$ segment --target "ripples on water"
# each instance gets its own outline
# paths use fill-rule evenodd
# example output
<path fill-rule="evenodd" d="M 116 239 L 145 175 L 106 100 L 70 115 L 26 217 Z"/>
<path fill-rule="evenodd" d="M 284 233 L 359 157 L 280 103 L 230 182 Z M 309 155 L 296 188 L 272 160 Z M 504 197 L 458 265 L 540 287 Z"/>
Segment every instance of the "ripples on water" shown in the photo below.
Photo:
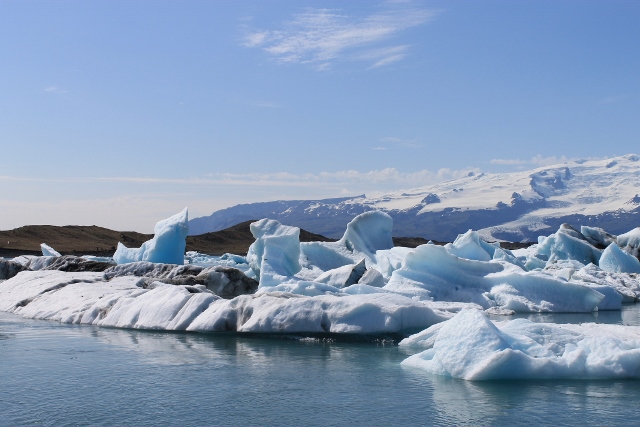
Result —
<path fill-rule="evenodd" d="M 634 381 L 548 381 L 471 382 L 434 376 L 418 370 L 402 368 L 399 363 L 412 351 L 397 347 L 387 338 L 349 341 L 329 337 L 271 337 L 177 333 L 110 329 L 25 319 L 0 312 L 0 426 L 34 425 L 55 426 L 174 425 L 178 426 L 241 425 L 482 425 L 554 424 L 559 425 L 638 424 L 635 404 L 640 398 L 640 382 Z M 583 315 L 526 316 L 535 321 L 576 322 L 594 321 L 640 325 L 638 306 L 626 306 L 624 311 Z"/>

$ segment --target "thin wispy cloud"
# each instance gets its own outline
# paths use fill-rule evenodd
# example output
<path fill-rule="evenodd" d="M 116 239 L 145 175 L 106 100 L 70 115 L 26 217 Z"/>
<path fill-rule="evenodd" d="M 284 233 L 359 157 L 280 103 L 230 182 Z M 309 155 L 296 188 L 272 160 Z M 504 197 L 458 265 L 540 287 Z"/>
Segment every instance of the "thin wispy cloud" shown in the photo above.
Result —
<path fill-rule="evenodd" d="M 371 69 L 381 67 L 401 60 L 405 58 L 409 49 L 409 45 L 401 45 L 379 49 L 375 49 L 364 52 L 354 58 L 358 60 L 370 61 L 374 63 L 369 68 Z"/>
<path fill-rule="evenodd" d="M 541 155 L 537 155 L 527 160 L 517 159 L 494 159 L 490 160 L 491 164 L 501 165 L 522 166 L 530 166 L 537 167 L 548 166 L 576 161 L 593 160 L 600 160 L 606 157 L 588 157 L 590 158 L 579 157 L 551 156 L 546 157 Z"/>
<path fill-rule="evenodd" d="M 383 11 L 362 17 L 346 15 L 342 10 L 309 8 L 302 13 L 296 14 L 279 29 L 251 31 L 244 36 L 243 45 L 250 48 L 259 48 L 282 63 L 296 63 L 311 64 L 320 70 L 329 68 L 336 60 L 351 60 L 367 61 L 371 63 L 370 68 L 376 68 L 398 62 L 407 56 L 409 45 L 393 45 L 392 39 L 404 30 L 424 24 L 435 16 L 435 11 L 415 8 L 400 4 L 387 4 Z M 382 46 L 384 42 L 392 45 Z"/>
<path fill-rule="evenodd" d="M 44 92 L 55 94 L 58 94 L 67 93 L 67 90 L 54 86 L 50 86 L 46 88 L 44 88 Z"/>
<path fill-rule="evenodd" d="M 410 139 L 406 139 L 395 137 L 384 137 L 379 140 L 380 145 L 373 148 L 375 150 L 385 150 L 389 147 L 393 147 L 393 146 L 397 147 L 410 148 L 414 149 L 422 147 L 416 140 Z"/>
<path fill-rule="evenodd" d="M 66 184 L 75 183 L 117 183 L 150 185 L 159 184 L 163 185 L 170 184 L 193 186 L 238 186 L 315 187 L 319 186 L 343 188 L 347 186 L 359 187 L 363 184 L 382 184 L 398 188 L 405 186 L 413 187 L 435 183 L 467 176 L 469 172 L 479 172 L 478 168 L 468 168 L 457 170 L 444 168 L 437 171 L 423 170 L 415 172 L 401 172 L 394 168 L 383 168 L 385 169 L 367 171 L 347 170 L 342 171 L 298 174 L 286 172 L 264 173 L 221 173 L 209 174 L 203 177 L 173 178 L 117 176 L 109 177 L 42 178 L 7 176 L 0 176 L 0 181 L 24 181 Z"/>

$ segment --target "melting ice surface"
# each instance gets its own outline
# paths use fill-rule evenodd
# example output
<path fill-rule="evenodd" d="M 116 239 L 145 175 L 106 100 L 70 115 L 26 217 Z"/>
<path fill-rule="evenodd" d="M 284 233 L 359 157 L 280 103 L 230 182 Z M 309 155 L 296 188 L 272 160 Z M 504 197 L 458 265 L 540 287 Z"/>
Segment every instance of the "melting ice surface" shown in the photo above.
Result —
<path fill-rule="evenodd" d="M 590 312 L 621 309 L 623 303 L 634 302 L 640 297 L 637 256 L 639 241 L 636 230 L 616 237 L 594 227 L 576 230 L 566 225 L 528 249 L 513 252 L 482 240 L 477 233 L 471 230 L 445 246 L 426 244 L 413 249 L 392 246 L 392 219 L 385 213 L 373 211 L 354 218 L 339 241 L 300 243 L 299 229 L 266 219 L 250 224 L 255 240 L 245 257 L 229 254 L 215 258 L 192 252 L 184 254 L 187 231 L 187 210 L 156 224 L 154 238 L 135 250 L 121 246 L 113 257 L 120 265 L 143 260 L 177 264 L 160 270 L 171 271 L 155 280 L 127 274 L 128 268 L 112 267 L 104 272 L 68 272 L 51 269 L 55 256 L 15 258 L 15 262 L 28 269 L 0 284 L 0 309 L 31 318 L 122 328 L 224 332 L 332 334 L 407 334 L 425 330 L 403 342 L 403 346 L 418 343 L 427 349 L 405 361 L 405 365 L 418 367 L 432 373 L 472 380 L 500 378 L 636 378 L 640 366 L 638 332 L 630 327 L 536 325 L 521 319 L 502 324 L 489 321 L 487 314 Z M 188 284 L 189 265 L 225 267 L 236 272 L 234 276 L 260 280 L 257 292 L 224 299 L 202 284 Z M 117 275 L 109 272 L 116 268 L 121 270 Z"/>

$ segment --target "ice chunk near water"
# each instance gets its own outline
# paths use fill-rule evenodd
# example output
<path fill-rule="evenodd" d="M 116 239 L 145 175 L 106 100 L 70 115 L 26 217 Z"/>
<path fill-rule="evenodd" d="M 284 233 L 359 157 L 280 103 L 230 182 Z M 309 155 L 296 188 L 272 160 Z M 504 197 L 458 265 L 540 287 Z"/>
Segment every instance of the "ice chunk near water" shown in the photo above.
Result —
<path fill-rule="evenodd" d="M 549 275 L 538 272 L 530 272 L 522 273 L 504 270 L 506 272 L 492 274 L 487 277 L 487 281 L 493 285 L 488 294 L 498 307 L 519 312 L 589 312 L 601 309 L 621 309 L 621 296 L 608 286 L 601 292 L 593 286 L 586 286 L 582 283 L 562 280 Z"/>
<path fill-rule="evenodd" d="M 98 282 L 103 280 L 102 273 L 87 272 L 71 273 L 52 270 L 43 270 L 39 271 L 24 271 L 19 273 L 14 277 L 1 283 L 0 286 L 0 310 L 11 312 L 25 306 L 41 295 L 49 295 L 58 293 L 61 288 L 74 283 L 89 283 L 93 285 Z"/>
<path fill-rule="evenodd" d="M 587 274 L 576 274 L 576 272 L 583 271 L 587 271 L 587 267 L 602 271 L 592 263 L 585 267 L 580 262 L 573 260 L 560 260 L 553 264 L 548 264 L 542 271 L 542 272 L 567 281 L 589 287 L 604 295 L 604 299 L 598 304 L 598 310 L 620 310 L 622 302 L 631 302 L 635 301 L 635 294 L 625 287 L 613 282 L 607 282 L 595 280 L 585 280 L 591 277 Z"/>
<path fill-rule="evenodd" d="M 208 309 L 195 319 L 186 330 L 206 332 L 221 331 L 295 333 L 305 332 L 310 333 L 393 333 L 414 330 L 422 325 L 426 327 L 449 318 L 447 313 L 432 309 L 424 304 L 399 295 L 383 294 L 373 294 L 338 296 L 334 295 L 322 295 L 311 298 L 287 293 L 269 293 L 241 296 L 232 300 L 220 300 L 210 305 Z"/>
<path fill-rule="evenodd" d="M 250 224 L 250 230 L 256 240 L 249 248 L 246 258 L 251 268 L 260 279 L 260 287 L 266 287 L 275 286 L 293 276 L 301 270 L 300 259 L 300 244 L 299 237 L 300 229 L 296 227 L 285 226 L 274 220 L 264 219 Z"/>
<path fill-rule="evenodd" d="M 418 301 L 398 295 L 386 293 L 328 295 L 323 293 L 311 298 L 289 293 L 273 292 L 240 296 L 230 300 L 221 299 L 200 286 L 167 285 L 156 281 L 145 288 L 140 286 L 140 276 L 120 276 L 107 280 L 102 273 L 72 273 L 56 271 L 26 271 L 0 283 L 0 310 L 12 312 L 23 316 L 65 322 L 140 329 L 258 332 L 283 333 L 295 332 L 368 333 L 407 333 L 422 329 L 451 317 L 451 313 Z M 307 282 L 316 287 L 329 285 Z M 296 286 L 303 286 L 304 282 L 297 282 Z"/>
<path fill-rule="evenodd" d="M 484 279 L 488 274 L 498 272 L 504 269 L 500 264 L 463 259 L 449 253 L 445 247 L 426 244 L 417 247 L 406 256 L 402 268 L 394 271 L 388 283 L 383 289 L 424 300 L 453 301 L 472 302 L 488 308 L 494 305 L 484 294 L 490 288 Z"/>
<path fill-rule="evenodd" d="M 173 285 L 201 286 L 224 298 L 232 298 L 238 295 L 252 293 L 257 290 L 258 282 L 248 277 L 241 271 L 232 267 L 227 267 L 219 265 L 206 267 L 191 264 L 181 265 L 153 263 L 142 261 L 118 265 L 104 270 L 104 276 L 107 281 L 115 277 L 134 276 L 142 278 L 139 285 L 145 287 L 156 281 Z"/>
<path fill-rule="evenodd" d="M 114 261 L 118 264 L 122 264 L 140 261 L 146 261 L 158 263 L 177 264 L 184 264 L 184 257 L 186 245 L 186 238 L 188 234 L 188 210 L 186 207 L 183 211 L 169 218 L 157 222 L 154 228 L 154 236 L 151 240 L 144 242 L 140 248 L 128 248 L 119 242 L 117 249 L 113 257 Z"/>
<path fill-rule="evenodd" d="M 434 374 L 470 380 L 513 379 L 555 379 L 566 378 L 577 379 L 640 378 L 640 327 L 590 324 L 576 325 L 560 325 L 545 323 L 536 323 L 523 319 L 500 323 L 493 323 L 479 310 L 468 309 L 462 311 L 453 318 L 402 341 L 401 346 L 418 345 L 427 349 L 404 360 L 401 365 L 423 369 Z"/>
<path fill-rule="evenodd" d="M 634 256 L 622 250 L 617 244 L 613 243 L 608 246 L 603 252 L 600 260 L 599 267 L 603 270 L 616 273 L 640 273 L 640 261 Z"/>
<path fill-rule="evenodd" d="M 379 288 L 383 287 L 386 283 L 381 273 L 376 270 L 372 268 L 367 270 L 358 281 L 357 284 L 362 285 Z"/>
<path fill-rule="evenodd" d="M 24 317 L 51 320 L 67 323 L 88 323 L 81 321 L 95 304 L 103 304 L 105 300 L 109 300 L 116 296 L 119 298 L 142 292 L 136 285 L 136 278 L 119 278 L 109 282 L 101 280 L 90 281 L 86 279 L 91 277 L 84 273 L 84 277 L 75 275 L 75 280 L 85 280 L 69 283 L 63 286 L 63 276 L 57 279 L 60 288 L 39 294 L 20 307 L 16 308 L 13 312 Z M 75 273 L 62 273 L 67 275 Z"/>
<path fill-rule="evenodd" d="M 640 259 L 640 227 L 636 227 L 636 228 L 626 233 L 622 234 L 617 237 L 617 242 L 619 246 L 626 252 Z"/>
<path fill-rule="evenodd" d="M 586 286 L 565 281 L 546 274 L 525 271 L 514 265 L 498 261 L 486 262 L 463 259 L 450 254 L 444 247 L 433 245 L 421 245 L 408 255 L 401 269 L 393 272 L 390 282 L 382 289 L 425 300 L 468 302 L 477 304 L 486 309 L 496 306 L 519 312 L 589 312 L 595 310 L 604 298 L 602 294 Z"/>
<path fill-rule="evenodd" d="M 495 248 L 493 255 L 493 260 L 507 262 L 515 265 L 519 267 L 523 270 L 527 270 L 524 263 L 509 250 L 501 248 Z"/>
<path fill-rule="evenodd" d="M 44 243 L 41 243 L 41 249 L 43 256 L 59 257 L 62 255 L 54 249 L 48 245 Z"/>
<path fill-rule="evenodd" d="M 381 273 L 385 282 L 389 280 L 393 272 L 394 271 L 402 267 L 402 264 L 407 255 L 413 250 L 413 248 L 401 247 L 394 247 L 387 250 L 378 250 L 375 254 L 375 264 L 370 266 L 371 268 L 376 270 Z"/>
<path fill-rule="evenodd" d="M 343 288 L 358 283 L 367 270 L 365 266 L 365 260 L 363 259 L 358 263 L 344 266 L 330 270 L 322 274 L 313 281 L 328 284 L 337 288 Z"/>
<path fill-rule="evenodd" d="M 629 303 L 637 301 L 640 296 L 640 277 L 623 273 L 617 273 L 605 271 L 592 264 L 590 264 L 574 272 L 572 279 L 581 281 L 582 283 L 590 285 L 592 284 L 611 287 L 617 291 L 622 297 L 622 303 Z"/>
<path fill-rule="evenodd" d="M 299 243 L 299 228 L 285 226 L 276 221 L 265 219 L 251 224 L 252 233 L 256 239 L 248 251 L 247 260 L 252 269 L 260 278 L 260 289 L 268 288 L 273 291 L 299 292 L 304 295 L 318 295 L 358 283 L 367 270 L 375 267 L 380 260 L 385 260 L 389 271 L 390 258 L 397 257 L 396 252 L 391 249 L 393 243 L 391 237 L 392 220 L 388 215 L 381 212 L 368 212 L 357 217 L 349 223 L 342 239 L 337 242 L 319 242 Z M 385 278 L 370 272 L 363 284 L 382 286 Z M 380 255 L 382 248 L 391 251 L 387 256 Z M 399 265 L 400 260 L 393 260 Z M 309 282 L 317 282 L 316 286 Z"/>
<path fill-rule="evenodd" d="M 91 322 L 98 325 L 124 328 L 145 329 L 157 329 L 170 330 L 183 329 L 190 324 L 189 319 L 193 320 L 198 315 L 202 313 L 211 303 L 220 298 L 210 293 L 192 293 L 182 286 L 175 286 L 156 282 L 143 293 L 121 298 L 116 302 L 104 318 Z"/>
<path fill-rule="evenodd" d="M 248 278 L 257 279 L 255 272 L 251 269 L 245 256 L 226 253 L 221 256 L 213 256 L 200 253 L 196 251 L 188 251 L 185 255 L 185 262 L 192 265 L 206 267 L 217 267 L 234 268 L 242 271 Z"/>
<path fill-rule="evenodd" d="M 295 278 L 279 284 L 267 287 L 263 287 L 259 288 L 256 294 L 285 293 L 308 297 L 314 297 L 322 295 L 339 295 L 343 294 L 342 290 L 332 285 L 305 280 L 299 280 L 299 278 Z"/>
<path fill-rule="evenodd" d="M 561 228 L 559 231 L 547 237 L 539 236 L 539 242 L 537 246 L 536 256 L 540 259 L 547 259 L 547 263 L 553 263 L 559 260 L 575 260 L 585 265 L 592 263 L 598 265 L 599 260 L 602 252 L 593 246 L 583 238 L 574 237 L 575 233 L 569 233 L 566 228 Z"/>
<path fill-rule="evenodd" d="M 577 239 L 586 241 L 587 240 L 585 236 L 579 231 L 574 228 L 569 224 L 565 223 L 562 223 L 557 232 L 559 233 L 563 233 L 573 237 Z"/>
<path fill-rule="evenodd" d="M 477 232 L 469 229 L 466 233 L 459 235 L 453 243 L 449 243 L 444 246 L 448 252 L 461 258 L 480 261 L 489 261 L 493 258 L 496 248 L 497 247 L 482 240 Z"/>
<path fill-rule="evenodd" d="M 371 260 L 375 259 L 375 254 L 377 250 L 391 249 L 393 246 L 392 236 L 393 220 L 388 214 L 380 211 L 370 211 L 359 215 L 347 224 L 347 228 L 343 236 L 338 242 L 343 245 L 353 252 L 361 253 Z"/>
<path fill-rule="evenodd" d="M 316 267 L 322 271 L 327 271 L 347 265 L 359 263 L 364 257 L 366 268 L 375 268 L 383 274 L 392 268 L 393 263 L 399 267 L 400 261 L 395 260 L 398 253 L 403 253 L 402 249 L 398 251 L 393 247 L 392 234 L 393 219 L 387 214 L 379 211 L 371 211 L 359 215 L 350 221 L 342 238 L 336 242 L 308 242 L 300 244 L 303 257 L 304 267 L 311 269 Z M 384 264 L 380 269 L 378 264 Z"/>
<path fill-rule="evenodd" d="M 601 228 L 595 227 L 581 226 L 581 231 L 582 235 L 586 238 L 589 243 L 598 248 L 603 249 L 611 244 L 616 242 L 616 236 L 610 234 Z"/>

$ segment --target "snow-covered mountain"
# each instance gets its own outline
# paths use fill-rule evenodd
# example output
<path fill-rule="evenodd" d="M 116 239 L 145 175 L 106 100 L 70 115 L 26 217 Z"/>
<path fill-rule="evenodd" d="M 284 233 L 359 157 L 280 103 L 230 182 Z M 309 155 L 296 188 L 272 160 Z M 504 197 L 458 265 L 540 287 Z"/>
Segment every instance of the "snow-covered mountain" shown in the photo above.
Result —
<path fill-rule="evenodd" d="M 239 205 L 218 211 L 207 217 L 196 218 L 190 221 L 190 234 L 199 234 L 222 229 L 242 221 L 267 217 L 331 237 L 340 237 L 349 221 L 359 214 L 371 210 L 384 210 L 394 218 L 394 236 L 411 236 L 451 242 L 459 234 L 471 229 L 481 230 L 481 235 L 490 240 L 531 241 L 556 229 L 561 224 L 566 222 L 575 226 L 586 225 L 602 227 L 613 233 L 622 233 L 640 225 L 640 155 L 630 154 L 610 159 L 591 161 L 577 161 L 520 172 L 493 174 L 488 173 L 472 174 L 464 178 L 371 198 L 364 196 L 337 199 L 280 201 Z"/>

